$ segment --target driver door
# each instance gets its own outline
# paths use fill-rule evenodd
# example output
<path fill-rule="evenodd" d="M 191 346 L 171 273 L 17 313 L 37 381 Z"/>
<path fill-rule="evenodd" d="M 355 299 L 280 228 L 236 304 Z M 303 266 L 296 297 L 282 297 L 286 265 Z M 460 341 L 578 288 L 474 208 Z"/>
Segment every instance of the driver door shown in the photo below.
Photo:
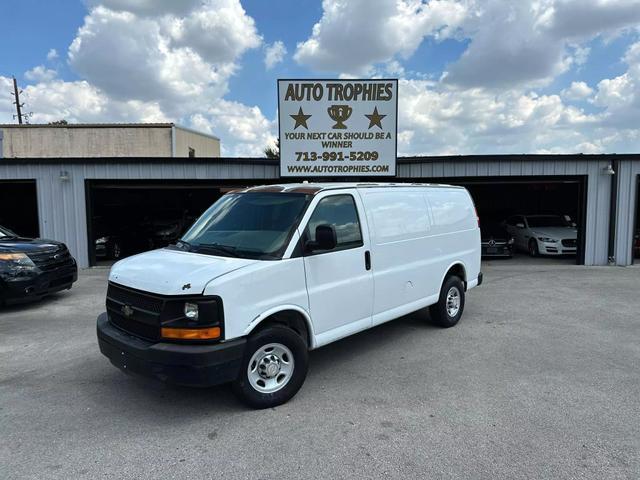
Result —
<path fill-rule="evenodd" d="M 318 346 L 322 345 L 370 327 L 372 320 L 373 298 L 373 284 L 369 248 L 369 240 L 366 226 L 361 223 L 364 219 L 360 198 L 350 194 L 339 193 L 325 196 L 320 199 L 310 217 L 303 234 L 303 252 L 310 312 Z M 310 252 L 304 245 L 308 241 L 314 242 L 317 225 L 330 225 L 336 230 L 337 246 L 331 250 Z"/>

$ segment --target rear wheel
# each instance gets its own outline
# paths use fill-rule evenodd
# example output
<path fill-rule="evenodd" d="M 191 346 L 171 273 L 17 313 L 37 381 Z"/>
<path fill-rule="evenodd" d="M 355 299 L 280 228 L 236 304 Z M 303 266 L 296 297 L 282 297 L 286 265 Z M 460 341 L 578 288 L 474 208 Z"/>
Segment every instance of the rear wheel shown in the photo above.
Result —
<path fill-rule="evenodd" d="M 234 393 L 245 403 L 254 408 L 268 408 L 283 404 L 295 395 L 305 381 L 308 365 L 308 350 L 305 342 L 300 335 L 287 327 L 279 326 L 272 326 L 260 331 L 249 337 L 245 354 L 239 377 L 232 385 Z"/>
<path fill-rule="evenodd" d="M 434 324 L 444 328 L 448 328 L 457 324 L 461 317 L 464 309 L 465 299 L 464 284 L 460 278 L 454 275 L 450 275 L 445 280 L 442 287 L 438 303 L 431 306 L 429 310 L 431 318 Z"/>
<path fill-rule="evenodd" d="M 528 246 L 529 254 L 531 257 L 535 257 L 539 256 L 539 250 L 537 241 L 534 239 L 530 239 Z"/>

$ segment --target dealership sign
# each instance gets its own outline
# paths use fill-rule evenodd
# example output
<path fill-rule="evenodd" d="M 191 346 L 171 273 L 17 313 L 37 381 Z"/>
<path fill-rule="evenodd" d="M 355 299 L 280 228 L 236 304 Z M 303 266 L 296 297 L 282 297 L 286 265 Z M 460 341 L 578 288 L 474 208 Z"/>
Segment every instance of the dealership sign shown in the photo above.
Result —
<path fill-rule="evenodd" d="M 398 81 L 394 79 L 370 80 L 278 80 L 280 157 L 280 176 L 308 177 L 313 176 L 394 176 L 396 172 L 397 134 L 397 101 Z"/>

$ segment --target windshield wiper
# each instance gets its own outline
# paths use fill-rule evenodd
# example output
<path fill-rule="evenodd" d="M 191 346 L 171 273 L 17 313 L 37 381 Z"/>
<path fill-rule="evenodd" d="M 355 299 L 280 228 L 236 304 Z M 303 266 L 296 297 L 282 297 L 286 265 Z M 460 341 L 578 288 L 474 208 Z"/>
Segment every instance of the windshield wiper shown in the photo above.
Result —
<path fill-rule="evenodd" d="M 192 246 L 190 243 L 183 240 L 179 240 L 174 243 L 170 245 L 173 246 L 185 251 L 190 251 L 192 250 Z"/>
<path fill-rule="evenodd" d="M 198 244 L 195 248 L 214 252 L 216 251 L 225 254 L 229 256 L 240 258 L 242 256 L 237 253 L 237 249 L 234 247 L 218 244 Z"/>

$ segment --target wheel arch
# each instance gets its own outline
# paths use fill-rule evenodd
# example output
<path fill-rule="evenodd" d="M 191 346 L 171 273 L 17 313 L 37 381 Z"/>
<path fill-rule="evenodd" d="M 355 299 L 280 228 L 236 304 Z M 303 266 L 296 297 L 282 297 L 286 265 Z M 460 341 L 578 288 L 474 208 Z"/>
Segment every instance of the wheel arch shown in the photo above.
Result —
<path fill-rule="evenodd" d="M 248 326 L 243 335 L 247 335 L 272 325 L 285 325 L 291 328 L 303 337 L 309 349 L 315 348 L 315 339 L 312 322 L 308 313 L 302 308 L 296 305 L 282 305 L 268 310 L 257 316 Z"/>
<path fill-rule="evenodd" d="M 440 283 L 442 288 L 443 283 L 449 275 L 455 275 L 459 277 L 463 282 L 465 292 L 467 289 L 467 280 L 466 267 L 462 261 L 456 261 L 451 263 L 442 277 Z"/>

